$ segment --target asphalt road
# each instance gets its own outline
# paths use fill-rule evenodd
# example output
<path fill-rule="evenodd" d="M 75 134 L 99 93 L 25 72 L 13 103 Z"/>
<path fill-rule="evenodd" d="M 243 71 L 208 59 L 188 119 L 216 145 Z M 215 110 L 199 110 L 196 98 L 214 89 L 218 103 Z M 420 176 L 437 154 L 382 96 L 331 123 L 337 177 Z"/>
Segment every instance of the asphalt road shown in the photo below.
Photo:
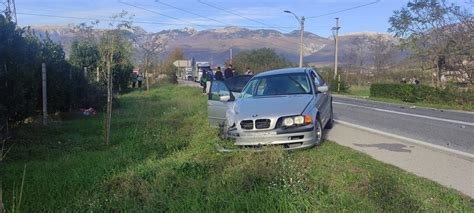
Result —
<path fill-rule="evenodd" d="M 401 105 L 391 104 L 337 96 L 333 98 L 334 115 L 336 120 L 342 121 L 358 125 L 412 139 L 418 140 L 456 150 L 468 153 L 474 154 L 474 113 L 467 113 L 454 111 L 440 110 L 424 108 L 414 108 Z"/>

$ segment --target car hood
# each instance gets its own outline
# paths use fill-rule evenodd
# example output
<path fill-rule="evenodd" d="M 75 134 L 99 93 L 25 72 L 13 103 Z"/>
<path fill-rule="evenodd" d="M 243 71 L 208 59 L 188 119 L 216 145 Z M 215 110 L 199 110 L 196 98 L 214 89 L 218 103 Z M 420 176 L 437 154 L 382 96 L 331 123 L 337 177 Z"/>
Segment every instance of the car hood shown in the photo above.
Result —
<path fill-rule="evenodd" d="M 240 99 L 235 103 L 234 108 L 234 119 L 237 120 L 247 119 L 264 118 L 276 118 L 284 116 L 297 115 L 301 114 L 313 97 L 312 95 L 286 95 L 284 96 L 254 97 L 250 98 L 244 98 Z"/>

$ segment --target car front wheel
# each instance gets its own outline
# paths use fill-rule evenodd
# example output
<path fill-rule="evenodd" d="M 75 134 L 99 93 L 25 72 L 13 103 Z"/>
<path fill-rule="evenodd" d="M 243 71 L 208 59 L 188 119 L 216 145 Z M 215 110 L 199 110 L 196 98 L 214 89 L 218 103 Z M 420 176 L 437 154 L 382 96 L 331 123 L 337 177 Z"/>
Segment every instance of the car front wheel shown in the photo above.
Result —
<path fill-rule="evenodd" d="M 315 140 L 315 145 L 318 146 L 322 143 L 323 139 L 323 129 L 322 124 L 320 119 L 317 119 L 315 125 L 315 135 L 314 142 Z"/>

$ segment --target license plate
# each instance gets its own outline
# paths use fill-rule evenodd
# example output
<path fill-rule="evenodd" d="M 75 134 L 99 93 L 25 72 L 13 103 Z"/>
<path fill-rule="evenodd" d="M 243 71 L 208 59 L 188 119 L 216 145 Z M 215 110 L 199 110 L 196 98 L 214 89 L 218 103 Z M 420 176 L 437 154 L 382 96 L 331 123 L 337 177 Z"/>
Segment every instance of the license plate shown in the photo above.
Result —
<path fill-rule="evenodd" d="M 247 132 L 249 133 L 241 133 L 240 136 L 249 137 L 258 137 L 271 136 L 276 135 L 276 132 L 260 132 L 256 133 L 252 132 Z"/>

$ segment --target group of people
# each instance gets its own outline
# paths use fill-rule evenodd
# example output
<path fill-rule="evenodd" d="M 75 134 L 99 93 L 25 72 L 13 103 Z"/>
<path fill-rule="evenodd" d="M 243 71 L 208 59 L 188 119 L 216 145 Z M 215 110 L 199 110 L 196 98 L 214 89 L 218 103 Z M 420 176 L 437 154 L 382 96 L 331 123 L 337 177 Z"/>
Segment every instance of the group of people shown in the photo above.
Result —
<path fill-rule="evenodd" d="M 131 77 L 132 84 L 132 88 L 136 88 L 138 82 L 138 88 L 141 88 L 142 87 L 142 83 L 144 79 L 144 75 L 141 73 L 136 72 L 132 72 Z"/>
<path fill-rule="evenodd" d="M 417 79 L 416 76 L 412 76 L 414 77 L 410 78 L 407 82 L 406 78 L 401 78 L 403 79 L 399 82 L 402 84 L 410 84 L 419 85 L 421 83 L 420 80 Z"/>
<path fill-rule="evenodd" d="M 231 64 L 222 72 L 221 67 L 217 67 L 217 69 L 214 73 L 212 70 L 203 70 L 202 73 L 203 71 L 201 78 L 200 83 L 203 88 L 203 93 L 204 95 L 208 93 L 208 88 L 209 88 L 212 81 L 222 81 L 226 79 L 231 78 L 237 75 L 239 75 L 238 74 Z M 254 75 L 253 71 L 249 68 L 246 69 L 248 70 L 244 73 L 247 75 Z"/>

